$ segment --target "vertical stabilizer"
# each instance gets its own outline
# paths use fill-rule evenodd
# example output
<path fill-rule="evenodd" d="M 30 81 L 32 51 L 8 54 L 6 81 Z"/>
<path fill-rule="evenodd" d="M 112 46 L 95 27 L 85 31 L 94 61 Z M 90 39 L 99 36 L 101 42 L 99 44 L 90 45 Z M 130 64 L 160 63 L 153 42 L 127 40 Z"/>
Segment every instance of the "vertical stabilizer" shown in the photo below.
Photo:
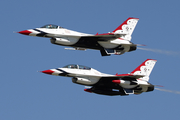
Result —
<path fill-rule="evenodd" d="M 131 41 L 131 36 L 136 26 L 136 24 L 137 24 L 139 19 L 137 18 L 133 18 L 131 17 L 129 18 L 125 21 L 118 27 L 113 31 L 115 34 L 126 34 L 120 38 L 130 41 Z"/>
<path fill-rule="evenodd" d="M 139 66 L 133 71 L 132 70 L 131 74 L 138 75 L 144 75 L 144 77 L 138 79 L 141 79 L 139 80 L 149 81 L 149 79 L 150 73 L 151 73 L 154 66 L 157 61 L 157 60 L 152 59 L 148 59 L 146 60 Z"/>

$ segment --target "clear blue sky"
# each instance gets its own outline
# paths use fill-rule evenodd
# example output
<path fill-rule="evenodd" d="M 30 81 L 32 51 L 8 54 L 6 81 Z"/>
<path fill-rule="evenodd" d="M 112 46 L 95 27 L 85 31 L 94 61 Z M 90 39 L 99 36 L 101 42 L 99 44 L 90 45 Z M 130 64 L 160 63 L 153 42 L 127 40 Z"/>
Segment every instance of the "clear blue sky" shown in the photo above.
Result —
<path fill-rule="evenodd" d="M 138 44 L 146 44 L 146 48 L 151 48 L 169 51 L 179 52 L 180 36 L 179 38 L 180 26 L 180 13 L 179 0 L 156 0 L 152 1 L 144 0 L 129 0 L 125 1 L 115 0 L 108 1 L 104 0 L 42 0 L 33 0 L 29 1 L 21 0 L 2 0 L 0 10 L 1 17 L 0 19 L 1 25 L 0 64 L 0 119 L 3 120 L 81 120 L 107 120 L 112 119 L 135 120 L 144 119 L 149 120 L 156 119 L 167 120 L 180 119 L 180 95 L 171 93 L 154 90 L 153 92 L 145 93 L 138 95 L 132 95 L 123 97 L 119 96 L 111 97 L 84 92 L 84 86 L 72 83 L 70 78 L 46 75 L 36 71 L 38 71 L 65 66 L 71 63 L 80 64 L 92 67 L 102 72 L 111 74 L 122 73 L 126 73 L 130 72 L 140 64 L 147 58 L 156 59 L 158 61 L 152 72 L 150 79 L 150 83 L 157 85 L 163 85 L 165 89 L 180 91 L 180 54 L 169 55 L 139 50 L 119 56 L 113 55 L 110 57 L 101 57 L 100 52 L 95 50 L 79 51 L 75 51 L 65 50 L 63 46 L 59 46 L 51 44 L 48 38 L 33 37 L 21 35 L 13 32 L 27 29 L 40 27 L 46 24 L 52 23 L 73 30 L 86 33 L 96 34 L 97 32 L 102 33 L 111 32 L 129 17 L 136 17 L 140 19 L 132 36 L 132 42 Z"/>

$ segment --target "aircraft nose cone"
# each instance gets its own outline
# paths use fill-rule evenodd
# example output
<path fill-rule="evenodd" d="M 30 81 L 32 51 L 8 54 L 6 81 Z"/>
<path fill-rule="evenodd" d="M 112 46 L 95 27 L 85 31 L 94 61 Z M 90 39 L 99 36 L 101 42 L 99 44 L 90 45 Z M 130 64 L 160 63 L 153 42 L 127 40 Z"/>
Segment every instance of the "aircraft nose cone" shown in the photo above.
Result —
<path fill-rule="evenodd" d="M 30 35 L 28 34 L 33 33 L 27 30 L 25 30 L 23 31 L 17 32 L 24 35 Z"/>
<path fill-rule="evenodd" d="M 53 75 L 51 74 L 55 71 L 49 70 L 43 70 L 45 71 L 40 71 L 43 73 Z"/>

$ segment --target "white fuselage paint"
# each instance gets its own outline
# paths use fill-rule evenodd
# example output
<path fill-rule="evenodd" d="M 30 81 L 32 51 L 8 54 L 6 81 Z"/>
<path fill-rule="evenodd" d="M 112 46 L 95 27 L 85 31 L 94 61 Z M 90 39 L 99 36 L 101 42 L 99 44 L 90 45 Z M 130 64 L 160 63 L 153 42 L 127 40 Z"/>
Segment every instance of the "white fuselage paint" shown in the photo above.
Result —
<path fill-rule="evenodd" d="M 78 32 L 71 30 L 66 29 L 64 28 L 54 29 L 40 28 L 36 28 L 36 30 L 32 29 L 28 30 L 30 31 L 33 32 L 28 35 L 32 36 L 36 36 L 42 32 L 47 33 L 46 35 L 40 37 L 56 38 L 54 39 L 56 39 L 55 43 L 58 44 L 67 46 L 68 45 L 73 45 L 78 42 L 81 37 L 86 36 L 93 36 L 93 34 L 89 34 Z M 110 49 L 115 48 L 122 44 L 123 44 L 124 48 L 128 50 L 125 51 L 128 51 L 129 49 L 129 45 L 133 44 L 131 43 L 127 40 L 117 39 L 113 39 L 115 40 L 103 41 L 98 41 L 99 44 L 103 47 L 107 49 Z M 125 46 L 126 44 L 127 46 L 127 47 Z"/>
<path fill-rule="evenodd" d="M 54 38 L 56 39 L 55 43 L 57 44 L 66 45 L 73 45 L 78 42 L 79 38 L 79 37 L 74 38 L 76 37 L 60 37 L 58 38 Z"/>
<path fill-rule="evenodd" d="M 105 41 L 99 41 L 98 43 L 105 48 L 109 49 L 118 47 L 118 46 L 122 44 L 124 47 L 124 48 L 128 48 L 127 51 L 129 50 L 129 46 L 133 43 L 128 42 L 130 41 L 119 39 L 113 39 L 115 40 Z"/>
<path fill-rule="evenodd" d="M 50 70 L 55 71 L 51 74 L 57 76 L 61 74 L 63 74 L 60 76 L 65 76 L 62 71 L 66 72 L 67 73 L 69 74 L 65 77 L 74 77 L 78 79 L 78 83 L 85 85 L 93 85 L 97 83 L 100 79 L 100 78 L 105 77 L 115 77 L 115 75 L 113 75 L 102 73 L 92 68 L 90 70 L 82 69 L 77 69 L 63 68 L 60 68 L 56 69 L 52 69 Z M 137 85 L 131 85 L 131 82 L 129 81 L 123 80 L 119 80 L 121 81 L 119 85 L 124 88 L 129 89 L 137 87 L 138 85 L 143 86 L 147 86 L 142 88 L 144 89 L 147 89 L 147 87 L 149 84 L 148 82 L 140 80 L 137 80 Z"/>
<path fill-rule="evenodd" d="M 58 68 L 62 71 L 57 70 L 57 69 L 50 69 L 55 72 L 51 74 L 54 75 L 56 75 L 57 76 L 63 73 L 63 72 L 61 72 L 64 71 L 65 72 L 68 73 L 68 77 L 74 77 L 78 78 L 78 79 L 80 82 L 80 84 L 87 85 L 93 85 L 97 83 L 102 76 L 110 76 L 112 75 L 102 73 L 92 68 L 90 69 L 92 70 L 77 69 L 62 68 Z M 62 76 L 64 76 L 63 74 Z"/>

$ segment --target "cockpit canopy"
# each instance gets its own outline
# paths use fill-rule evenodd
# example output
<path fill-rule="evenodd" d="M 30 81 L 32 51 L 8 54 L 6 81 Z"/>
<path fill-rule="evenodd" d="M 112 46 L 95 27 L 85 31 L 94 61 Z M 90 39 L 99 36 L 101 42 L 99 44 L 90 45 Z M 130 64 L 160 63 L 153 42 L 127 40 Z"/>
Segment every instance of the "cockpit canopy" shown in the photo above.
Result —
<path fill-rule="evenodd" d="M 74 64 L 70 64 L 63 67 L 63 68 L 76 69 L 82 69 L 87 70 L 91 70 L 91 68 L 86 66 Z"/>
<path fill-rule="evenodd" d="M 54 29 L 58 29 L 63 27 L 61 27 L 56 25 L 50 24 L 46 25 L 45 25 L 40 28 Z"/>

